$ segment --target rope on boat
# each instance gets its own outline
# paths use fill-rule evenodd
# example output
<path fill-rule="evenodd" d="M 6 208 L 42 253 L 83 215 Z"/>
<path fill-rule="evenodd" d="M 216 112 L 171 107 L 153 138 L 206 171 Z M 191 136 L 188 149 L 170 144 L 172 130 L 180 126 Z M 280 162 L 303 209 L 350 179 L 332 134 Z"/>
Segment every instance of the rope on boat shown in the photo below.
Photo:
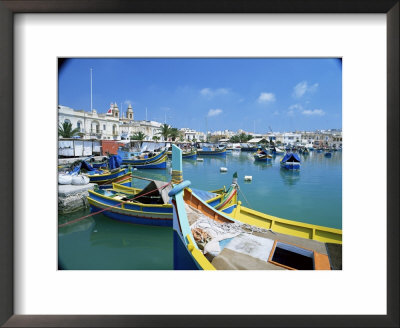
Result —
<path fill-rule="evenodd" d="M 241 189 L 239 185 L 237 184 L 238 189 L 241 193 L 246 201 L 249 207 L 251 207 L 251 206 L 249 202 L 244 194 Z"/>
<path fill-rule="evenodd" d="M 84 216 L 70 221 L 62 224 L 58 225 L 58 228 L 66 226 L 70 224 L 78 222 L 87 218 L 105 211 L 119 206 L 125 202 L 126 201 L 122 201 L 122 202 L 116 204 L 112 206 L 105 208 L 101 210 Z M 133 200 L 140 197 L 144 196 L 155 191 L 163 189 L 172 183 L 170 182 L 158 188 L 152 190 L 144 194 L 131 198 L 129 198 L 129 200 Z"/>

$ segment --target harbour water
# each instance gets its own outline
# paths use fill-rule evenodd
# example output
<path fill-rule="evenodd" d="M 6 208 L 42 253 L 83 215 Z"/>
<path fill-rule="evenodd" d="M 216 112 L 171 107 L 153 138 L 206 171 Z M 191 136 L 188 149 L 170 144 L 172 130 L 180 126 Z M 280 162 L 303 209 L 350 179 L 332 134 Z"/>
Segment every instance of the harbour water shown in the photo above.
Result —
<path fill-rule="evenodd" d="M 282 156 L 273 157 L 272 163 L 255 162 L 251 152 L 233 152 L 224 157 L 203 157 L 205 161 L 183 160 L 183 176 L 185 180 L 190 180 L 193 186 L 199 189 L 211 190 L 229 186 L 234 172 L 238 172 L 239 198 L 245 206 L 277 217 L 342 229 L 342 152 L 333 152 L 331 159 L 324 157 L 324 153 L 311 152 L 307 155 L 301 155 L 302 162 L 300 172 L 289 172 L 280 168 L 279 162 Z M 115 269 L 119 270 L 130 269 L 144 270 L 173 269 L 172 228 L 142 226 L 113 221 L 100 213 L 82 221 L 59 228 L 58 248 L 60 269 Z M 135 170 L 134 175 L 165 181 L 170 180 L 169 169 L 164 170 Z M 89 214 L 88 210 L 59 217 L 59 224 Z M 142 187 L 146 185 L 146 181 L 135 180 L 135 186 Z M 244 182 L 244 175 L 252 175 L 252 182 Z M 226 167 L 228 171 L 220 174 L 220 167 Z"/>

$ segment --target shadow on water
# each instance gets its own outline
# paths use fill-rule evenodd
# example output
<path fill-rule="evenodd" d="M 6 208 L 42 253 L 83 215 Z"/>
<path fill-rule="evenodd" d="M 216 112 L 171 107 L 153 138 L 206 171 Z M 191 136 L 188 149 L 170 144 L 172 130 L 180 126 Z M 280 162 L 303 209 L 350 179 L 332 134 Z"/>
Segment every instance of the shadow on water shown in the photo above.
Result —
<path fill-rule="evenodd" d="M 280 173 L 283 183 L 289 186 L 292 186 L 298 183 L 300 179 L 300 170 L 289 170 L 282 168 L 280 168 Z"/>

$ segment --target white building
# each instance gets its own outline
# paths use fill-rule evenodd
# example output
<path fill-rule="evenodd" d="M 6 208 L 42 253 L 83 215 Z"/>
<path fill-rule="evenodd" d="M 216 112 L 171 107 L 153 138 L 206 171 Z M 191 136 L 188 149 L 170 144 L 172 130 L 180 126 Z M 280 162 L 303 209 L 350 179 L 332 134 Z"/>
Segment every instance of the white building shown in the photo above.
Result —
<path fill-rule="evenodd" d="M 131 105 L 129 105 L 125 114 L 120 113 L 119 109 L 116 103 L 112 103 L 107 113 L 100 114 L 94 109 L 90 112 L 86 112 L 83 110 L 77 110 L 64 106 L 58 106 L 59 123 L 68 122 L 72 124 L 72 129 L 78 128 L 81 133 L 83 139 L 121 140 L 128 140 L 134 133 L 143 132 L 146 136 L 145 140 L 151 140 L 155 135 L 160 136 L 158 133 L 160 130 L 161 123 L 152 121 L 134 121 L 134 113 Z"/>
<path fill-rule="evenodd" d="M 192 129 L 186 128 L 182 128 L 181 127 L 180 132 L 184 134 L 184 139 L 187 140 L 192 141 L 194 138 L 196 141 L 205 140 L 205 134 L 202 132 L 197 131 Z"/>

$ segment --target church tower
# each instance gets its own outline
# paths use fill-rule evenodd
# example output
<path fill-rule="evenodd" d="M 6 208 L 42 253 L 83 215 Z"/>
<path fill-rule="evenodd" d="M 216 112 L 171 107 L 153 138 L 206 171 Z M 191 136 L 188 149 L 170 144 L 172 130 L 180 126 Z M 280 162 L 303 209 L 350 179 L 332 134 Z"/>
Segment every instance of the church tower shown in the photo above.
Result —
<path fill-rule="evenodd" d="M 133 121 L 133 110 L 131 104 L 129 104 L 127 111 L 127 119 Z"/>
<path fill-rule="evenodd" d="M 113 113 L 113 117 L 118 118 L 119 118 L 119 109 L 116 103 L 114 103 L 114 106 L 112 111 Z"/>

